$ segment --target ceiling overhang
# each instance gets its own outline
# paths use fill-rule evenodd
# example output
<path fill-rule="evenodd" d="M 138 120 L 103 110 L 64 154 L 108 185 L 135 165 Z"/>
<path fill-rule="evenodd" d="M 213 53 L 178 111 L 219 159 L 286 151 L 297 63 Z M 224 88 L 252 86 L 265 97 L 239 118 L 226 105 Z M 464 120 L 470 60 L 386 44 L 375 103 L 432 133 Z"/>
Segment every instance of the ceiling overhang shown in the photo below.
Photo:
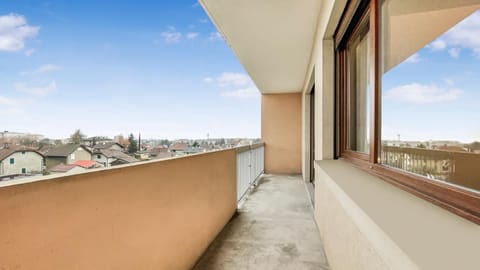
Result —
<path fill-rule="evenodd" d="M 322 1 L 316 0 L 240 0 L 198 0 L 202 6 L 258 88 L 264 94 L 301 92 L 305 83 L 306 75 L 310 61 L 314 44 L 320 6 Z"/>

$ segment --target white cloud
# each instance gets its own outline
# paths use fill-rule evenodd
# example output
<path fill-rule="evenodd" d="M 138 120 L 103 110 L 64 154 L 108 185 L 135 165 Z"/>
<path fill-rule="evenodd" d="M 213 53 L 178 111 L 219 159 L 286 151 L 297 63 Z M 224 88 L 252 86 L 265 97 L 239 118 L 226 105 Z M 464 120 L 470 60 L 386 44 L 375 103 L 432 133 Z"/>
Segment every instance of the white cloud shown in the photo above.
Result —
<path fill-rule="evenodd" d="M 195 32 L 190 32 L 186 34 L 186 38 L 189 39 L 196 39 L 194 38 L 198 37 L 199 33 Z"/>
<path fill-rule="evenodd" d="M 259 90 L 258 90 L 249 76 L 243 73 L 228 72 L 224 72 L 215 78 L 211 77 L 207 77 L 203 79 L 203 82 L 211 84 L 214 83 L 219 87 L 224 88 L 229 88 L 229 90 L 224 91 L 220 94 L 224 97 L 243 99 L 250 98 L 259 98 Z"/>
<path fill-rule="evenodd" d="M 464 92 L 460 89 L 449 86 L 444 88 L 441 88 L 433 84 L 431 85 L 424 85 L 416 83 L 411 83 L 413 84 L 409 84 L 396 87 L 387 91 L 384 96 L 387 100 L 400 102 L 420 104 L 437 103 L 445 102 L 449 102 L 457 100 Z"/>
<path fill-rule="evenodd" d="M 33 49 L 28 49 L 24 51 L 25 56 L 29 57 L 30 56 L 36 51 Z"/>
<path fill-rule="evenodd" d="M 199 3 L 197 2 L 196 2 L 190 6 L 193 8 L 195 8 L 199 7 Z"/>
<path fill-rule="evenodd" d="M 433 51 L 440 51 L 445 49 L 447 45 L 445 41 L 444 40 L 440 38 L 441 39 L 437 39 L 429 44 L 428 47 Z"/>
<path fill-rule="evenodd" d="M 0 16 L 0 51 L 4 51 L 13 52 L 22 50 L 25 46 L 25 40 L 28 38 L 35 37 L 38 33 L 40 28 L 36 26 L 32 26 L 28 25 L 25 17 L 21 15 L 11 13 L 11 14 Z"/>
<path fill-rule="evenodd" d="M 223 41 L 223 38 L 221 34 L 217 31 L 218 32 L 211 32 L 208 39 L 210 41 L 214 41 L 212 42 L 219 41 Z"/>
<path fill-rule="evenodd" d="M 18 101 L 14 99 L 2 96 L 0 96 L 0 106 L 13 106 L 18 105 Z"/>
<path fill-rule="evenodd" d="M 251 87 L 239 89 L 231 91 L 227 91 L 222 93 L 222 96 L 226 97 L 242 99 L 255 98 L 261 97 L 257 88 L 253 86 L 251 86 Z"/>
<path fill-rule="evenodd" d="M 405 60 L 406 63 L 416 63 L 420 61 L 421 61 L 420 55 L 417 53 L 415 53 Z"/>
<path fill-rule="evenodd" d="M 471 49 L 475 54 L 480 55 L 480 11 L 477 11 L 459 23 L 445 34 L 445 39 L 448 45 L 452 46 L 456 46 L 464 48 Z"/>
<path fill-rule="evenodd" d="M 252 82 L 249 76 L 245 74 L 241 73 L 225 72 L 218 77 L 216 79 L 217 84 L 221 87 L 234 86 L 245 86 L 251 84 L 252 84 Z"/>
<path fill-rule="evenodd" d="M 45 64 L 36 69 L 33 73 L 45 73 L 54 71 L 61 70 L 61 67 L 53 64 Z"/>
<path fill-rule="evenodd" d="M 449 78 L 445 78 L 444 80 L 447 85 L 452 86 L 454 85 L 454 81 L 453 80 Z"/>
<path fill-rule="evenodd" d="M 452 48 L 448 50 L 449 55 L 454 58 L 458 58 L 460 54 L 461 49 L 459 48 Z"/>
<path fill-rule="evenodd" d="M 203 79 L 203 82 L 207 83 L 211 83 L 215 81 L 214 79 L 210 77 L 207 77 Z"/>
<path fill-rule="evenodd" d="M 161 33 L 161 35 L 166 43 L 169 44 L 174 43 L 178 43 L 180 40 L 182 36 L 182 35 L 180 32 L 176 31 L 175 27 L 170 26 L 167 31 Z"/>
<path fill-rule="evenodd" d="M 24 71 L 19 74 L 23 76 L 34 74 L 40 74 L 52 72 L 57 71 L 62 69 L 60 66 L 52 64 L 46 64 L 41 66 L 40 66 L 36 69 L 32 71 Z"/>
<path fill-rule="evenodd" d="M 199 22 L 205 24 L 206 22 L 207 24 L 209 20 L 206 18 L 201 18 L 203 19 L 199 19 Z"/>
<path fill-rule="evenodd" d="M 480 56 L 480 11 L 476 11 L 471 15 L 460 22 L 440 37 L 427 46 L 433 51 L 441 51 L 450 48 L 448 52 L 452 57 L 457 58 L 459 55 L 461 49 L 467 49 L 472 51 L 475 55 Z"/>
<path fill-rule="evenodd" d="M 36 96 L 44 96 L 54 92 L 57 90 L 57 86 L 55 81 L 51 81 L 50 83 L 44 86 L 37 87 L 33 87 L 29 86 L 25 83 L 18 83 L 14 84 L 15 90 L 19 92 L 25 93 Z"/>

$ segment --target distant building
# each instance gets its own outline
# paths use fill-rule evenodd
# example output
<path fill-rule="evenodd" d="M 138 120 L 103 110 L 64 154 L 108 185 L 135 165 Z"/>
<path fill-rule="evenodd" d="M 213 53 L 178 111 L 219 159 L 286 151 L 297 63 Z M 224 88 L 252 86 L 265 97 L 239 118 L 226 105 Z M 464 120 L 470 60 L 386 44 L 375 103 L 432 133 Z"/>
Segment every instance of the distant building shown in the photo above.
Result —
<path fill-rule="evenodd" d="M 104 149 L 112 150 L 123 151 L 124 151 L 124 147 L 120 144 L 119 143 L 110 141 L 111 142 L 101 142 L 97 143 L 91 147 L 95 150 Z"/>
<path fill-rule="evenodd" d="M 106 167 L 137 162 L 140 161 L 135 158 L 128 155 L 122 152 L 117 150 L 105 149 L 98 149 L 93 152 L 92 160 L 101 164 Z"/>
<path fill-rule="evenodd" d="M 40 174 L 43 172 L 44 160 L 44 156 L 40 153 L 34 150 L 21 147 L 13 147 L 6 146 L 0 150 L 0 176 L 26 175 L 27 174 Z"/>
<path fill-rule="evenodd" d="M 90 150 L 85 146 L 77 144 L 65 144 L 67 145 L 51 146 L 42 149 L 41 151 L 45 157 L 47 169 L 50 169 L 57 165 L 62 164 L 73 164 L 77 161 L 82 160 L 92 160 L 92 155 Z"/>
<path fill-rule="evenodd" d="M 85 144 L 91 147 L 92 146 L 97 144 L 106 143 L 112 142 L 113 140 L 107 137 L 99 136 L 93 136 L 95 137 L 91 137 L 84 139 Z"/>
<path fill-rule="evenodd" d="M 178 143 L 173 143 L 169 148 L 170 152 L 177 154 L 184 154 L 185 150 L 188 146 L 188 144 L 183 142 L 176 142 Z"/>

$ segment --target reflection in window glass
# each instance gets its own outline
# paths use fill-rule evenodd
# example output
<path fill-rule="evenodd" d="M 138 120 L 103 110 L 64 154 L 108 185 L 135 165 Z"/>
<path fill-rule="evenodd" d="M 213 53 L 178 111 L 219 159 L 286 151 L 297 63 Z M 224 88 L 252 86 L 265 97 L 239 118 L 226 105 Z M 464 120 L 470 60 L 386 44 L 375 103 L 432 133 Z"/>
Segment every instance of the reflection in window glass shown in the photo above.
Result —
<path fill-rule="evenodd" d="M 381 39 L 382 53 L 382 83 L 382 124 L 381 128 L 382 136 L 381 160 L 383 164 L 430 178 L 450 183 L 474 190 L 480 191 L 480 32 L 480 1 L 447 1 L 415 1 L 385 0 L 382 5 Z"/>
<path fill-rule="evenodd" d="M 360 30 L 355 34 L 348 47 L 349 58 L 349 86 L 347 96 L 347 126 L 347 149 L 364 153 L 369 153 L 369 135 L 370 113 L 370 80 L 369 76 L 370 66 L 370 54 L 368 20 L 367 18 L 360 26 Z"/>

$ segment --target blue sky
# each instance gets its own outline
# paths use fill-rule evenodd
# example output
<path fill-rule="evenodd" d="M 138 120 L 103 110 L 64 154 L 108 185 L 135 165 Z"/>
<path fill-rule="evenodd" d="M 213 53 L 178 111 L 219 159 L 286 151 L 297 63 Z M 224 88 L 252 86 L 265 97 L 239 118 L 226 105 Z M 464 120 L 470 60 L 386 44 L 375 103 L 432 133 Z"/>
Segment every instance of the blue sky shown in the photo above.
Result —
<path fill-rule="evenodd" d="M 432 140 L 455 140 L 467 143 L 475 140 L 480 141 L 480 12 L 477 11 L 426 46 L 418 51 L 404 62 L 385 73 L 382 78 L 382 139 L 396 140 L 399 133 L 401 140 L 427 141 Z"/>
<path fill-rule="evenodd" d="M 205 138 L 208 132 L 211 137 L 260 137 L 260 97 L 254 85 L 202 9 L 195 1 L 124 1 L 90 0 L 84 1 L 43 1 L 5 0 L 0 3 L 0 116 L 0 130 L 40 133 L 53 138 L 67 137 L 78 127 L 87 135 L 115 135 L 141 132 L 145 138 Z"/>

